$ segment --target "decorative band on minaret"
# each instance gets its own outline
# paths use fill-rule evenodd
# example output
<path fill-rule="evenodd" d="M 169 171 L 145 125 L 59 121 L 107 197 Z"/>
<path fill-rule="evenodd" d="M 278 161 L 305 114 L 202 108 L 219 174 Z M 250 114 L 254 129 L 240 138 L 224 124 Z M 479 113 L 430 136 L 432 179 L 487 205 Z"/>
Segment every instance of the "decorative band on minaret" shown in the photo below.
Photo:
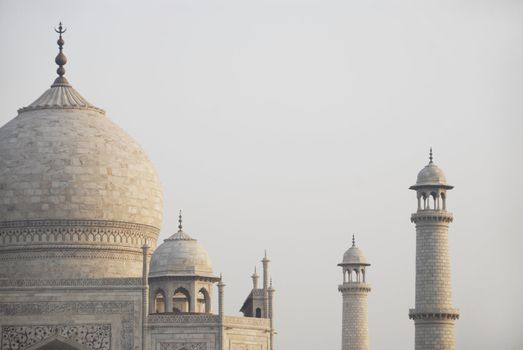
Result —
<path fill-rule="evenodd" d="M 363 253 L 355 244 L 355 239 L 353 235 L 352 241 L 352 245 L 345 253 L 343 257 L 343 261 L 337 265 L 342 267 L 343 275 L 343 283 L 339 285 L 338 289 L 342 294 L 343 302 L 342 325 L 342 350 L 369 350 L 368 325 L 367 296 L 371 289 L 369 284 L 366 283 L 366 267 L 371 265 L 367 262 Z"/>
<path fill-rule="evenodd" d="M 448 226 L 453 220 L 453 214 L 447 211 L 447 191 L 454 187 L 448 185 L 443 171 L 433 163 L 432 148 L 430 151 L 429 164 L 419 172 L 416 184 L 409 188 L 417 192 L 417 212 L 412 214 L 411 220 L 416 226 L 416 274 L 415 309 L 410 309 L 409 318 L 414 320 L 415 326 L 415 350 L 455 350 L 454 327 L 454 321 L 459 318 L 459 311 L 452 306 L 452 296 L 450 262 L 448 247 Z"/>

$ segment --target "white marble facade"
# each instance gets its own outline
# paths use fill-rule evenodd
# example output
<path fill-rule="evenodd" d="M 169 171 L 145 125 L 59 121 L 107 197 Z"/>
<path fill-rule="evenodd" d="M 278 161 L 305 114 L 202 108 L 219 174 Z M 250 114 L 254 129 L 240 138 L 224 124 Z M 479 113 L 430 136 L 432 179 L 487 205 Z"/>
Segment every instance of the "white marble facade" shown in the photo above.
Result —
<path fill-rule="evenodd" d="M 250 350 L 272 350 L 272 321 L 266 318 L 227 316 L 223 314 L 224 284 L 213 272 L 209 256 L 203 247 L 181 229 L 156 249 L 162 218 L 162 193 L 156 172 L 142 148 L 106 116 L 104 111 L 87 102 L 64 78 L 66 58 L 62 51 L 64 43 L 60 33 L 57 78 L 51 87 L 29 106 L 20 109 L 16 117 L 0 128 L 0 350 L 201 350 L 243 349 Z M 213 289 L 217 281 L 220 292 L 218 313 L 213 313 Z M 162 309 L 157 308 L 158 301 L 163 303 Z"/>

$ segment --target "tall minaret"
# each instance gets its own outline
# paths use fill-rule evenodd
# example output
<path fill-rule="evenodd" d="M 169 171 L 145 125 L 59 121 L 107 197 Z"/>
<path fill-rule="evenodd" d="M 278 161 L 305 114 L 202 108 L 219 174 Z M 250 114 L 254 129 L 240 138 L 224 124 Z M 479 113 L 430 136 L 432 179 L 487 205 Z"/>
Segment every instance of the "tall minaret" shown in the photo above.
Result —
<path fill-rule="evenodd" d="M 409 187 L 417 192 L 417 212 L 412 214 L 411 221 L 416 224 L 416 274 L 415 309 L 410 309 L 409 316 L 415 322 L 415 350 L 455 350 L 454 329 L 454 321 L 459 318 L 459 311 L 452 306 L 452 297 L 450 263 L 448 248 L 448 225 L 453 219 L 452 213 L 447 211 L 447 190 L 451 190 L 453 186 L 448 185 L 444 173 L 433 163 L 432 148 L 430 151 L 429 164 L 418 173 L 416 185 Z"/>
<path fill-rule="evenodd" d="M 365 270 L 368 264 L 361 250 L 355 246 L 355 240 L 353 235 L 352 245 L 345 253 L 343 257 L 343 261 L 337 265 L 342 267 L 343 275 L 343 284 L 339 285 L 338 290 L 342 293 L 343 303 L 342 326 L 342 350 L 369 350 L 368 332 L 367 301 L 367 295 L 371 290 L 370 285 L 366 284 Z"/>

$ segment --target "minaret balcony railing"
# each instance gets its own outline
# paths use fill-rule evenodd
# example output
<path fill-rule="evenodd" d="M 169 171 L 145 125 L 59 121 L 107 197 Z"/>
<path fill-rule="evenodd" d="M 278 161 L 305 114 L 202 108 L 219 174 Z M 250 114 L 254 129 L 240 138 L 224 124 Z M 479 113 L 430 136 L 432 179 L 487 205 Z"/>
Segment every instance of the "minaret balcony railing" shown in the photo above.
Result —
<path fill-rule="evenodd" d="M 359 282 L 346 282 L 338 286 L 338 290 L 341 292 L 370 292 L 371 288 L 370 284 Z"/>
<path fill-rule="evenodd" d="M 443 309 L 432 309 L 428 310 L 410 309 L 409 312 L 409 318 L 413 320 L 455 320 L 459 319 L 459 309 L 455 308 L 445 308 Z"/>
<path fill-rule="evenodd" d="M 440 210 L 424 209 L 426 210 L 420 210 L 415 213 L 411 214 L 411 222 L 415 223 L 422 222 L 434 222 L 449 223 L 453 221 L 453 215 L 451 212 Z"/>

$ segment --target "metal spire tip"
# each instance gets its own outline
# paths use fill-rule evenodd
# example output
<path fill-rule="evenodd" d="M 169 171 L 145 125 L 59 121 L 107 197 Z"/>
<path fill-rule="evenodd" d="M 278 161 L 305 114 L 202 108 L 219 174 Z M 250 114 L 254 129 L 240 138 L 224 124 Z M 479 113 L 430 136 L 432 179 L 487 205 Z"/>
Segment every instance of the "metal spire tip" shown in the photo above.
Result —
<path fill-rule="evenodd" d="M 182 210 L 179 210 L 179 221 L 178 219 L 179 224 L 178 227 L 179 231 L 182 231 L 183 227 L 182 222 Z"/>

